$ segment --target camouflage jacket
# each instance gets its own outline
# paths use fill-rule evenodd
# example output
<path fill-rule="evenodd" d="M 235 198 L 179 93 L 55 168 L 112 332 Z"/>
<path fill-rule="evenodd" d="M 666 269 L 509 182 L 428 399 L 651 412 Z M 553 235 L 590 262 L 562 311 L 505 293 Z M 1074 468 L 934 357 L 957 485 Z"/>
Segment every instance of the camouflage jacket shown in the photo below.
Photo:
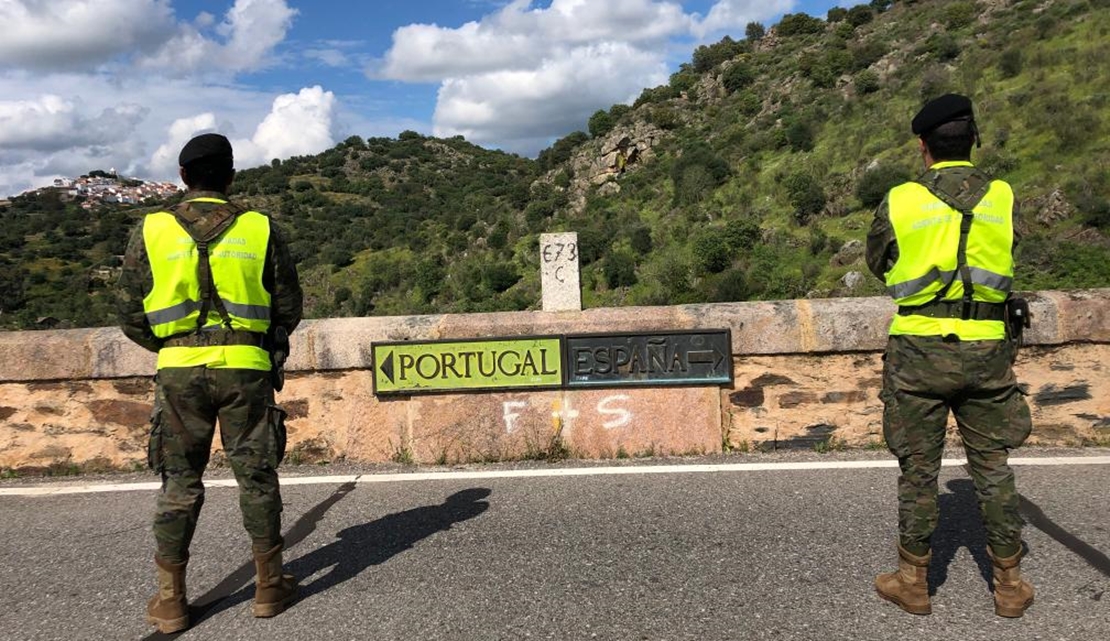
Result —
<path fill-rule="evenodd" d="M 122 272 L 118 282 L 116 307 L 119 323 L 124 334 L 133 341 L 151 351 L 159 351 L 162 341 L 152 333 L 142 302 L 153 288 L 153 277 L 143 235 L 143 221 L 140 221 L 131 234 L 123 262 Z M 303 296 L 296 267 L 279 227 L 271 223 L 270 239 L 263 274 L 263 285 L 271 296 L 271 327 L 283 326 L 290 334 L 300 322 L 303 312 Z M 201 202 L 185 206 L 182 216 L 192 227 L 203 230 L 210 222 L 205 216 L 221 205 Z M 195 191 L 188 194 L 188 198 L 213 198 L 226 199 L 225 195 L 214 192 Z"/>
<path fill-rule="evenodd" d="M 890 217 L 888 194 L 877 209 L 867 238 L 866 261 L 870 270 L 876 277 L 885 282 L 885 274 L 895 263 L 899 256 L 899 248 Z M 982 172 L 971 166 L 956 166 L 927 171 L 919 180 L 933 185 L 936 190 L 950 195 L 958 202 L 973 205 L 969 200 L 982 184 L 981 180 Z M 1016 222 L 1018 214 L 1018 208 L 1015 200 L 1013 216 Z M 1016 226 L 1015 231 L 1013 249 L 1018 242 Z"/>

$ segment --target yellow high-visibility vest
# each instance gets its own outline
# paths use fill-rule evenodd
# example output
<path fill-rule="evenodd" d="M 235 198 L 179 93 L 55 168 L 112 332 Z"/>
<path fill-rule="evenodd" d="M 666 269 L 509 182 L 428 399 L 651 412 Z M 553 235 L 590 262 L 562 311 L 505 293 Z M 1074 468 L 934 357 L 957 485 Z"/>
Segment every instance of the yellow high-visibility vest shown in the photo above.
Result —
<path fill-rule="evenodd" d="M 908 182 L 893 188 L 888 195 L 890 218 L 899 251 L 898 259 L 885 275 L 888 292 L 900 306 L 919 306 L 933 301 L 947 282 L 952 281 L 942 300 L 961 301 L 964 295 L 964 285 L 958 271 L 957 258 L 962 214 L 932 194 L 923 184 Z M 972 299 L 979 302 L 1002 303 L 1008 298 L 1013 282 L 1013 194 L 1010 184 L 994 179 L 985 195 L 972 210 L 974 216 L 967 242 L 967 261 L 973 286 Z M 957 318 L 934 318 L 918 315 L 895 315 L 890 328 L 891 335 L 936 336 L 954 334 L 962 340 L 1000 340 L 1006 337 L 1004 322 L 995 320 L 965 320 Z M 932 169 L 972 165 L 968 162 L 943 162 L 933 165 Z"/>
<path fill-rule="evenodd" d="M 157 212 L 146 215 L 143 228 L 144 241 L 153 276 L 153 288 L 143 301 L 147 319 L 155 336 L 165 338 L 197 330 L 202 304 L 198 268 L 201 258 L 195 241 L 170 212 Z M 262 279 L 270 233 L 270 220 L 261 213 L 249 211 L 239 215 L 227 230 L 207 244 L 216 296 L 221 300 L 230 318 L 230 329 L 265 334 L 270 326 L 270 295 L 263 285 Z M 269 354 L 263 348 L 250 345 L 166 347 L 159 351 L 157 368 L 186 367 L 233 368 L 271 370 Z M 203 327 L 215 329 L 224 325 L 219 313 L 212 305 Z M 210 198 L 201 198 L 194 201 L 222 204 L 227 201 Z"/>

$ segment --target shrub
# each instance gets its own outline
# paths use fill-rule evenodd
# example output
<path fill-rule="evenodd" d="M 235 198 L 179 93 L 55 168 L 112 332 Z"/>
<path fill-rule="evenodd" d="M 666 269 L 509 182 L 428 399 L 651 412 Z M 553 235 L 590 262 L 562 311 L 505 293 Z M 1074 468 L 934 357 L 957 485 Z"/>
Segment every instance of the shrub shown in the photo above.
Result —
<path fill-rule="evenodd" d="M 731 264 L 733 255 L 732 250 L 725 235 L 720 227 L 701 228 L 695 235 L 692 244 L 694 266 L 700 273 L 718 273 L 728 268 Z"/>
<path fill-rule="evenodd" d="M 482 282 L 488 289 L 496 293 L 500 293 L 506 291 L 520 280 L 521 276 L 512 264 L 503 262 L 498 262 L 486 266 L 482 273 Z"/>
<path fill-rule="evenodd" d="M 873 38 L 851 49 L 852 60 L 851 69 L 859 70 L 867 68 L 884 57 L 889 51 L 888 44 L 878 39 Z"/>
<path fill-rule="evenodd" d="M 738 110 L 742 115 L 750 117 L 759 113 L 762 109 L 762 99 L 752 91 L 743 91 L 738 94 L 736 101 L 736 106 Z"/>
<path fill-rule="evenodd" d="M 867 208 L 874 208 L 878 206 L 891 188 L 910 179 L 909 173 L 901 166 L 886 164 L 880 164 L 864 172 L 857 184 L 855 192 L 862 205 Z"/>
<path fill-rule="evenodd" d="M 651 235 L 651 229 L 646 226 L 639 226 L 634 229 L 630 235 L 630 243 L 633 251 L 642 256 L 649 254 L 654 249 L 653 241 Z"/>
<path fill-rule="evenodd" d="M 692 55 L 692 63 L 693 71 L 699 74 L 708 72 L 725 61 L 733 58 L 747 49 L 745 43 L 734 41 L 730 36 L 726 36 L 720 41 L 712 45 L 702 45 L 696 48 Z"/>
<path fill-rule="evenodd" d="M 970 25 L 976 18 L 978 10 L 974 2 L 963 1 L 947 4 L 942 11 L 942 20 L 947 29 L 958 29 Z"/>
<path fill-rule="evenodd" d="M 590 139 L 586 132 L 576 131 L 556 141 L 551 147 L 540 152 L 537 158 L 537 161 L 541 169 L 545 171 L 553 168 L 569 160 L 575 148 Z"/>
<path fill-rule="evenodd" d="M 758 222 L 752 216 L 728 221 L 725 225 L 724 236 L 730 248 L 735 252 L 752 248 L 761 239 L 762 233 Z"/>
<path fill-rule="evenodd" d="M 731 269 L 722 273 L 715 283 L 710 295 L 710 302 L 727 302 L 748 300 L 749 290 L 745 273 L 739 269 Z"/>
<path fill-rule="evenodd" d="M 596 138 L 602 137 L 611 131 L 615 124 L 610 113 L 604 110 L 598 110 L 589 118 L 588 125 L 588 130 L 591 137 Z"/>
<path fill-rule="evenodd" d="M 836 6 L 829 9 L 826 16 L 826 21 L 831 24 L 844 21 L 847 18 L 848 10 L 842 7 Z"/>
<path fill-rule="evenodd" d="M 819 181 L 809 173 L 799 172 L 789 176 L 784 180 L 790 204 L 795 209 L 794 216 L 797 223 L 804 224 L 811 217 L 818 214 L 823 210 L 826 203 L 826 197 L 823 189 Z"/>
<path fill-rule="evenodd" d="M 926 40 L 924 48 L 926 52 L 938 61 L 945 62 L 954 59 L 959 56 L 961 49 L 955 37 L 949 33 L 934 33 Z"/>
<path fill-rule="evenodd" d="M 1021 73 L 1023 66 L 1023 54 L 1021 49 L 1015 47 L 1007 50 L 1001 56 L 999 62 L 999 69 L 1000 73 L 1003 78 L 1012 78 Z"/>
<path fill-rule="evenodd" d="M 785 14 L 780 21 L 776 29 L 777 34 L 784 37 L 799 35 L 814 34 L 823 32 L 826 24 L 818 18 L 813 17 L 803 12 L 791 14 Z"/>
<path fill-rule="evenodd" d="M 748 23 L 745 30 L 746 39 L 750 42 L 755 42 L 761 40 L 765 35 L 766 31 L 764 26 L 759 22 L 753 22 Z"/>
<path fill-rule="evenodd" d="M 683 93 L 688 93 L 690 89 L 694 87 L 700 78 L 699 74 L 689 71 L 679 71 L 671 75 L 669 81 L 669 85 L 677 96 Z"/>
<path fill-rule="evenodd" d="M 872 21 L 874 17 L 873 9 L 867 5 L 857 5 L 846 11 L 846 20 L 854 26 L 859 27 Z"/>
<path fill-rule="evenodd" d="M 610 253 L 605 259 L 603 269 L 604 277 L 609 288 L 614 289 L 619 287 L 635 285 L 637 281 L 635 270 L 635 258 L 627 250 L 619 249 Z"/>
<path fill-rule="evenodd" d="M 727 180 L 731 172 L 727 162 L 715 154 L 706 143 L 697 142 L 684 146 L 682 156 L 676 160 L 671 169 L 671 177 L 675 185 L 674 200 L 677 205 L 698 203 L 713 190 Z"/>
<path fill-rule="evenodd" d="M 931 67 L 922 74 L 920 93 L 920 98 L 923 104 L 950 91 L 952 85 L 950 77 L 947 71 L 941 67 Z"/>
<path fill-rule="evenodd" d="M 729 66 L 727 70 L 722 74 L 722 84 L 729 93 L 734 93 L 750 86 L 755 81 L 755 74 L 751 67 L 747 64 L 742 62 L 738 62 Z"/>
<path fill-rule="evenodd" d="M 875 72 L 865 69 L 855 74 L 853 79 L 857 94 L 863 95 L 873 93 L 881 89 L 879 77 Z"/>
<path fill-rule="evenodd" d="M 787 144 L 792 150 L 799 152 L 813 151 L 815 134 L 814 127 L 810 119 L 806 118 L 799 118 L 793 120 L 787 124 L 784 131 Z"/>
<path fill-rule="evenodd" d="M 676 110 L 663 106 L 655 106 L 647 112 L 648 121 L 660 128 L 666 130 L 670 130 L 678 128 L 682 123 L 681 118 Z"/>
<path fill-rule="evenodd" d="M 631 106 L 625 104 L 617 103 L 612 106 L 609 111 L 609 114 L 614 123 L 618 122 L 623 116 L 632 110 Z"/>

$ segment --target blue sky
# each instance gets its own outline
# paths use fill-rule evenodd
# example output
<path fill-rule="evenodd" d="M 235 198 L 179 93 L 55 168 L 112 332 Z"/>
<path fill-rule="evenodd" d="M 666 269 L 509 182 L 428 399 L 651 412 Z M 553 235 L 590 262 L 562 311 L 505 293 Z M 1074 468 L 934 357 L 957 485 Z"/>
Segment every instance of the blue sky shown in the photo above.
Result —
<path fill-rule="evenodd" d="M 327 0 L 6 0 L 0 2 L 0 20 L 8 27 L 0 45 L 0 197 L 102 167 L 149 179 L 174 179 L 179 147 L 197 132 L 220 131 L 233 139 L 238 167 L 255 166 L 276 157 L 318 153 L 349 136 L 395 136 L 405 128 L 440 137 L 461 134 L 477 144 L 532 156 L 559 136 L 584 127 L 592 111 L 634 99 L 643 88 L 664 82 L 698 44 L 716 42 L 726 33 L 740 39 L 750 20 L 772 25 L 783 13 L 803 11 L 823 18 L 831 6 L 857 4 L 850 0 L 512 0 L 378 0 L 370 2 Z"/>

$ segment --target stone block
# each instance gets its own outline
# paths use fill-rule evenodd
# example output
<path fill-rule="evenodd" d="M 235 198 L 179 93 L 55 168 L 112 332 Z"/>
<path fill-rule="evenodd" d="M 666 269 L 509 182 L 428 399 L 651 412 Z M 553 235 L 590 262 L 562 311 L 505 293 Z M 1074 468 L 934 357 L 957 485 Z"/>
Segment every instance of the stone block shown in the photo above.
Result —
<path fill-rule="evenodd" d="M 719 387 L 656 387 L 597 389 L 568 391 L 561 395 L 562 404 L 556 411 L 562 424 L 563 441 L 573 456 L 588 458 L 618 458 L 650 455 L 661 456 L 718 453 L 722 451 L 722 438 Z"/>
<path fill-rule="evenodd" d="M 277 398 L 278 404 L 290 411 L 286 421 L 288 434 L 287 459 L 291 462 L 311 462 L 342 459 L 361 462 L 380 462 L 392 460 L 404 450 L 408 424 L 408 408 L 404 402 L 381 402 L 372 395 L 372 377 L 370 371 L 356 370 L 334 377 L 310 376 L 291 378 Z"/>
<path fill-rule="evenodd" d="M 555 414 L 560 406 L 560 391 L 536 391 L 525 393 L 486 393 L 412 396 L 406 402 L 410 409 L 411 431 L 411 454 L 416 462 L 438 464 L 545 458 L 558 451 L 555 439 L 559 425 Z"/>
<path fill-rule="evenodd" d="M 540 254 L 542 301 L 542 309 L 547 312 L 580 311 L 582 307 L 579 259 L 577 232 L 540 234 Z"/>

